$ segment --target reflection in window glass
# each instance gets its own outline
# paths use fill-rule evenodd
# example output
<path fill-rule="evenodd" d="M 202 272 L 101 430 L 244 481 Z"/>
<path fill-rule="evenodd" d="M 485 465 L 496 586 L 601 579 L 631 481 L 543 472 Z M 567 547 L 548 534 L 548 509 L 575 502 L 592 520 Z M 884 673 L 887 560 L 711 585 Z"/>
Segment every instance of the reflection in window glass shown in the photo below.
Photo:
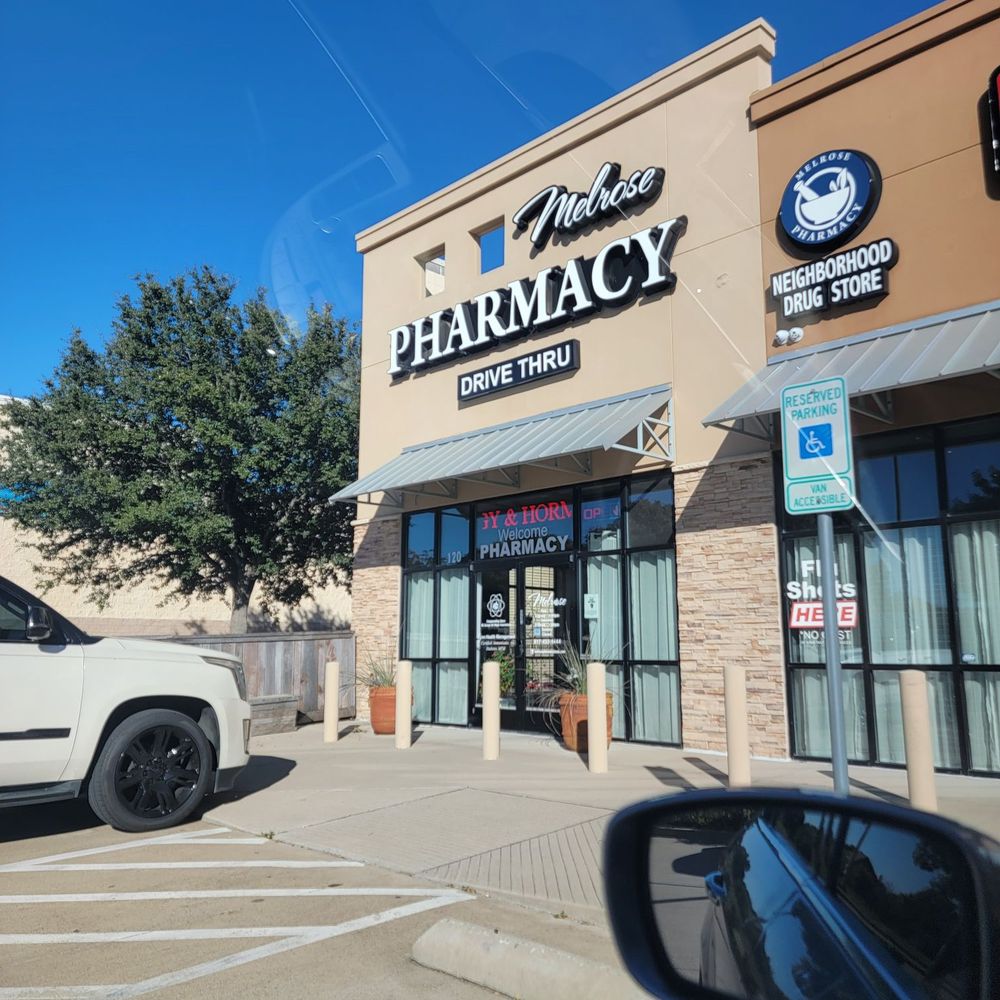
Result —
<path fill-rule="evenodd" d="M 876 524 L 934 518 L 939 514 L 935 463 L 933 451 L 927 450 L 885 455 L 861 459 L 858 464 L 860 499 L 866 515 Z"/>
<path fill-rule="evenodd" d="M 441 511 L 440 542 L 440 561 L 447 565 L 454 565 L 466 561 L 469 556 L 469 519 L 467 510 L 463 508 L 446 508 Z"/>
<path fill-rule="evenodd" d="M 946 590 L 940 528 L 936 526 L 886 530 L 879 535 L 866 531 L 864 538 L 864 552 L 866 583 L 866 604 L 872 662 L 887 664 L 943 664 L 951 661 Z"/>
<path fill-rule="evenodd" d="M 792 671 L 792 697 L 795 726 L 795 751 L 798 755 L 830 758 L 831 752 L 827 678 L 825 668 L 815 669 L 796 669 Z M 843 670 L 843 694 L 847 756 L 852 760 L 865 760 L 869 757 L 863 671 L 856 670 Z"/>
<path fill-rule="evenodd" d="M 672 549 L 648 552 L 632 553 L 630 557 L 631 618 L 632 634 L 631 659 L 636 660 L 650 660 L 657 661 L 677 659 L 677 629 L 675 583 L 675 554 Z"/>
<path fill-rule="evenodd" d="M 953 445 L 945 449 L 945 461 L 950 512 L 957 514 L 1000 511 L 1000 428 L 995 421 L 982 425 L 975 425 L 970 429 L 962 429 L 953 433 L 975 434 L 982 439 Z"/>
<path fill-rule="evenodd" d="M 964 675 L 964 683 L 971 752 L 971 767 L 975 770 L 1000 772 L 1000 673 L 970 672 Z"/>
<path fill-rule="evenodd" d="M 628 509 L 628 541 L 630 547 L 638 547 L 668 544 L 673 535 L 673 489 L 670 477 L 663 477 L 656 480 L 632 484 Z"/>
<path fill-rule="evenodd" d="M 951 540 L 959 638 L 959 660 L 966 665 L 1000 665 L 1000 518 L 956 524 L 951 529 Z"/>
<path fill-rule="evenodd" d="M 814 536 L 787 540 L 785 544 L 786 595 L 788 615 L 788 644 L 790 661 L 794 663 L 825 663 L 825 641 L 823 627 L 816 627 L 822 620 L 822 594 L 818 539 Z M 838 631 L 841 663 L 860 663 L 863 657 L 860 616 L 857 599 L 857 580 L 853 539 L 851 535 L 837 534 L 835 540 L 837 599 L 844 604 L 838 608 L 842 626 Z"/>
<path fill-rule="evenodd" d="M 954 686 L 951 674 L 939 671 L 927 671 L 933 757 L 935 767 L 961 768 Z M 905 763 L 901 702 L 898 671 L 880 670 L 873 673 L 874 702 L 878 760 L 882 763 Z"/>
<path fill-rule="evenodd" d="M 407 520 L 406 560 L 409 567 L 417 567 L 430 566 L 434 564 L 434 525 L 435 515 L 433 511 L 410 515 Z"/>
<path fill-rule="evenodd" d="M 617 487 L 590 487 L 583 490 L 581 502 L 581 545 L 585 550 L 594 551 L 614 550 L 621 547 L 621 511 L 620 494 Z"/>
<path fill-rule="evenodd" d="M 406 658 L 413 659 L 432 658 L 432 637 L 434 572 L 410 573 L 406 582 L 406 599 L 404 648 Z"/>
<path fill-rule="evenodd" d="M 917 833 L 875 822 L 855 819 L 849 823 L 843 851 L 842 865 L 836 888 L 838 899 L 920 985 L 929 997 L 965 997 L 971 995 L 969 971 L 976 967 L 972 951 L 975 935 L 969 925 L 975 895 L 969 879 L 968 868 L 959 850 L 943 838 L 930 833 Z"/>

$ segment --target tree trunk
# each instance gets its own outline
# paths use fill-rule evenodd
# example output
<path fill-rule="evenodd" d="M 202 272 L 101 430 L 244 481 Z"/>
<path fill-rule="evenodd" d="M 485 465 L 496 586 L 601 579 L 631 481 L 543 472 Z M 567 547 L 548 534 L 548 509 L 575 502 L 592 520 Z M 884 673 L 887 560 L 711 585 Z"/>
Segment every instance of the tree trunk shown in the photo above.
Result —
<path fill-rule="evenodd" d="M 248 611 L 252 592 L 256 581 L 250 580 L 234 584 L 230 624 L 230 634 L 245 634 L 248 630 Z"/>

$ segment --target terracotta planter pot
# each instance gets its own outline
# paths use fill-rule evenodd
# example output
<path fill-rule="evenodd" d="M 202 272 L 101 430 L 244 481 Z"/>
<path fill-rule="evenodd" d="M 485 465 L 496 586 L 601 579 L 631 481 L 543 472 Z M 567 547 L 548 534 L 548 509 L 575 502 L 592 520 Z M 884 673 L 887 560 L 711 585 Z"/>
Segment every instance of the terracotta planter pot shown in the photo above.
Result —
<path fill-rule="evenodd" d="M 369 696 L 370 718 L 374 734 L 387 735 L 395 734 L 395 712 L 396 692 L 394 687 L 369 688 Z"/>
<path fill-rule="evenodd" d="M 587 751 L 588 709 L 588 695 L 566 692 L 561 695 L 559 701 L 562 737 L 567 748 L 573 751 L 583 753 Z M 611 744 L 613 705 L 612 695 L 607 692 L 607 744 Z"/>

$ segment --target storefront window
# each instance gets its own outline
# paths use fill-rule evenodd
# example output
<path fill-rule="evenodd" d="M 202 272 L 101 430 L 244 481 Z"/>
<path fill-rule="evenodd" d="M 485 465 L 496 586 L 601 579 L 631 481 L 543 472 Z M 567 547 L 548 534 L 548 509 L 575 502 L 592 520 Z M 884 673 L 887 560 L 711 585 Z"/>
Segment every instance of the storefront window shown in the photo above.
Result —
<path fill-rule="evenodd" d="M 866 604 L 872 662 L 883 664 L 943 664 L 952 661 L 948 627 L 948 607 L 940 527 L 933 526 L 886 530 L 879 533 L 865 532 L 863 539 L 866 585 Z"/>
<path fill-rule="evenodd" d="M 863 667 L 846 673 L 854 678 L 848 698 L 848 743 L 853 759 L 899 764 L 903 760 L 898 671 L 905 668 L 938 668 L 928 670 L 935 764 L 942 768 L 1000 773 L 1000 419 L 990 418 L 940 427 L 862 437 L 855 442 L 861 508 L 835 517 L 838 593 L 838 615 L 842 661 Z M 824 671 L 803 670 L 801 664 L 824 662 L 822 630 L 807 627 L 819 601 L 814 519 L 781 514 L 787 593 L 785 606 L 795 753 L 811 756 L 828 756 L 828 739 L 820 734 L 826 710 Z"/>
<path fill-rule="evenodd" d="M 935 518 L 939 514 L 934 451 L 929 449 L 864 457 L 858 464 L 860 499 L 866 515 L 874 523 L 883 524 Z"/>
<path fill-rule="evenodd" d="M 792 674 L 792 701 L 794 717 L 794 747 L 796 755 L 830 758 L 830 722 L 826 668 L 815 669 L 793 669 Z M 856 669 L 843 670 L 843 693 L 846 749 L 848 758 L 855 761 L 866 761 L 869 757 L 869 748 L 863 671 Z"/>
<path fill-rule="evenodd" d="M 789 655 L 791 663 L 825 663 L 825 642 L 823 624 L 821 574 L 818 541 L 815 535 L 787 540 L 785 548 L 786 593 Z M 857 597 L 858 591 L 853 536 L 838 534 L 835 538 L 835 576 L 837 588 L 839 646 L 842 663 L 860 663 L 863 657 Z"/>
<path fill-rule="evenodd" d="M 470 551 L 469 542 L 470 535 L 468 510 L 464 508 L 446 508 L 441 511 L 440 546 L 440 561 L 446 565 L 454 565 L 468 561 Z"/>
<path fill-rule="evenodd" d="M 621 494 L 618 485 L 610 486 L 585 487 L 581 493 L 581 548 L 590 551 L 616 550 L 621 548 Z"/>
<path fill-rule="evenodd" d="M 404 655 L 410 659 L 429 659 L 432 655 L 432 629 L 434 598 L 434 572 L 416 572 L 407 576 L 404 646 Z"/>
<path fill-rule="evenodd" d="M 950 673 L 928 670 L 927 675 L 933 758 L 936 767 L 956 769 L 961 767 L 954 685 Z M 873 675 L 877 754 L 880 763 L 905 764 L 899 672 L 895 671 L 874 671 Z"/>
<path fill-rule="evenodd" d="M 668 473 L 638 480 L 620 479 L 415 513 L 405 517 L 403 654 L 413 661 L 416 720 L 464 725 L 481 705 L 481 663 L 489 658 L 499 661 L 503 725 L 551 728 L 571 647 L 605 663 L 613 708 L 613 737 L 676 744 L 681 742 L 672 479 Z"/>
<path fill-rule="evenodd" d="M 674 550 L 660 550 L 630 554 L 630 575 L 632 630 L 632 660 L 677 660 L 677 636 Z"/>
<path fill-rule="evenodd" d="M 584 650 L 594 657 L 606 662 L 622 660 L 624 656 L 624 642 L 622 626 L 621 557 L 617 555 L 593 556 L 587 559 L 585 564 L 583 608 Z"/>
<path fill-rule="evenodd" d="M 434 555 L 435 529 L 435 513 L 432 511 L 423 513 L 410 515 L 407 522 L 406 541 L 406 563 L 408 567 L 419 568 L 432 566 L 435 561 Z"/>
<path fill-rule="evenodd" d="M 447 659 L 467 658 L 468 654 L 469 616 L 469 574 L 467 568 L 443 570 L 440 575 L 438 656 Z"/>
<path fill-rule="evenodd" d="M 628 545 L 634 548 L 669 544 L 672 539 L 674 529 L 673 506 L 674 502 L 672 480 L 666 476 L 657 479 L 633 483 L 630 490 L 628 510 Z"/>

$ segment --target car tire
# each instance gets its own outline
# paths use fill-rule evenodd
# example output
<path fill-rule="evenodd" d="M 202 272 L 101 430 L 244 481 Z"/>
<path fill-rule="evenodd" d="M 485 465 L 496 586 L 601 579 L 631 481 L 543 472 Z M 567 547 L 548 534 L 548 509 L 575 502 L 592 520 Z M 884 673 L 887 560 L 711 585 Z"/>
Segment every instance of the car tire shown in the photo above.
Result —
<path fill-rule="evenodd" d="M 213 771 L 213 756 L 208 738 L 196 722 L 179 712 L 163 709 L 149 709 L 124 719 L 110 734 L 95 764 L 88 789 L 89 804 L 100 819 L 117 830 L 128 832 L 154 831 L 182 823 L 194 812 L 208 791 Z"/>

